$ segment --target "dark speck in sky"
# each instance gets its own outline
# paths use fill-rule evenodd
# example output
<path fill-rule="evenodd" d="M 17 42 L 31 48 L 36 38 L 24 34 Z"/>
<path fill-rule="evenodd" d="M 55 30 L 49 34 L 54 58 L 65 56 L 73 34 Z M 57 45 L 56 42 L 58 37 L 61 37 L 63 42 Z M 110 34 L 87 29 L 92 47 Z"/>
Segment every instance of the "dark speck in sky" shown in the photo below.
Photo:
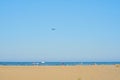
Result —
<path fill-rule="evenodd" d="M 56 30 L 56 28 L 51 28 L 52 31 Z"/>

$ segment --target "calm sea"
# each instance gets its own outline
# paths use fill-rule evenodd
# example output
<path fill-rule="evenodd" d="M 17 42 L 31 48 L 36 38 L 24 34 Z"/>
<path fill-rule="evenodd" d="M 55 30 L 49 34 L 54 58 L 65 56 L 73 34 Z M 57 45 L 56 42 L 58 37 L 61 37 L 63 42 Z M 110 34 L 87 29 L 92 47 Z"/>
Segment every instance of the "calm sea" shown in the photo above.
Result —
<path fill-rule="evenodd" d="M 42 66 L 57 66 L 64 65 L 68 66 L 71 65 L 69 66 L 73 65 L 71 66 L 78 65 L 95 65 L 93 64 L 102 65 L 111 65 L 120 64 L 120 62 L 0 62 L 0 65 L 5 66 L 31 66 L 35 65 Z"/>

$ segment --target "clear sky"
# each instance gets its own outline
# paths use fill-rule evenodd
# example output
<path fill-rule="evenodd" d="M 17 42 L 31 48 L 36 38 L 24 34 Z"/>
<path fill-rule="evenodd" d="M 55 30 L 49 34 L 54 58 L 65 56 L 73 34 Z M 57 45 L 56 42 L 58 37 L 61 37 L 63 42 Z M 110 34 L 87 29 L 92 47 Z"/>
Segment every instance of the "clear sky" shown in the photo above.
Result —
<path fill-rule="evenodd" d="M 54 61 L 120 61 L 120 0 L 0 0 L 0 61 Z M 51 28 L 56 28 L 56 30 L 52 31 Z"/>

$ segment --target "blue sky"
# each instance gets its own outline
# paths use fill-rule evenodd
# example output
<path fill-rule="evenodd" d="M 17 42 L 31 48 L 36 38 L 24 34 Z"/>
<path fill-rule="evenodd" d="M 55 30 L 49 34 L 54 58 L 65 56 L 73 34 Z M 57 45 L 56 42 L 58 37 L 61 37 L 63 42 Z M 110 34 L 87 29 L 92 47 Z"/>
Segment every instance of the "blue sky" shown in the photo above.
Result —
<path fill-rule="evenodd" d="M 119 0 L 1 0 L 0 3 L 0 61 L 55 61 L 120 61 L 120 4 L 119 6 L 120 2 Z M 52 31 L 51 28 L 56 28 L 56 30 Z"/>

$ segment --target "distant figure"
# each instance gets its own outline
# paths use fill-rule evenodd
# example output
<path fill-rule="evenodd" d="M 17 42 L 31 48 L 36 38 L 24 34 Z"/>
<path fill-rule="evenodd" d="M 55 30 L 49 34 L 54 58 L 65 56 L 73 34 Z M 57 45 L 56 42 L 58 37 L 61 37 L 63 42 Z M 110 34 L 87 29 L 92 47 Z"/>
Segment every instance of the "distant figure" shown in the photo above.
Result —
<path fill-rule="evenodd" d="M 62 61 L 62 65 L 65 65 L 64 61 L 63 63 Z"/>
<path fill-rule="evenodd" d="M 57 30 L 55 28 L 51 28 L 52 32 L 53 31 Z"/>

